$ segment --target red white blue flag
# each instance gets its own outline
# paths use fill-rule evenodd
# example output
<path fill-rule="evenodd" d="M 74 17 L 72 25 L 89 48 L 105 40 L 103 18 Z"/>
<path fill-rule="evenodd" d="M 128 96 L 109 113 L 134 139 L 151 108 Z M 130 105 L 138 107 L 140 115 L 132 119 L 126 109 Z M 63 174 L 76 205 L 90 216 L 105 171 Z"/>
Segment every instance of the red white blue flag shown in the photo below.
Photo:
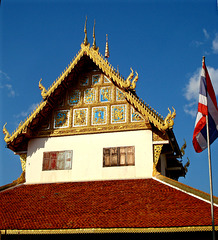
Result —
<path fill-rule="evenodd" d="M 218 109 L 217 104 L 216 97 L 206 66 L 204 60 L 203 61 L 202 66 L 202 70 L 200 80 L 199 102 L 198 103 L 198 111 L 196 119 L 194 132 L 193 135 L 193 145 L 196 152 L 201 152 L 205 149 L 207 148 L 207 138 L 206 119 L 206 115 L 208 115 L 209 135 L 209 144 L 212 144 L 218 136 Z"/>

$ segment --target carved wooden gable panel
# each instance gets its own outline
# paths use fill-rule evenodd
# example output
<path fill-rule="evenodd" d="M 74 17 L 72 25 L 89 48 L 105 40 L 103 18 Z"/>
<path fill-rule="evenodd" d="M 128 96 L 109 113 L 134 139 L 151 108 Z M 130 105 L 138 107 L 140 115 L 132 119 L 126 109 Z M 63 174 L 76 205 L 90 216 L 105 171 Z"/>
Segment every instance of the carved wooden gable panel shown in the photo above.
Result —
<path fill-rule="evenodd" d="M 150 128 L 149 122 L 127 102 L 123 93 L 119 88 L 115 86 L 111 80 L 100 71 L 93 71 L 88 74 L 82 75 L 79 77 L 78 81 L 73 84 L 71 88 L 67 89 L 65 96 L 61 96 L 58 104 L 54 109 L 51 117 L 46 121 L 38 132 L 36 136 L 48 136 L 69 135 L 89 133 L 100 132 L 108 132 Z"/>

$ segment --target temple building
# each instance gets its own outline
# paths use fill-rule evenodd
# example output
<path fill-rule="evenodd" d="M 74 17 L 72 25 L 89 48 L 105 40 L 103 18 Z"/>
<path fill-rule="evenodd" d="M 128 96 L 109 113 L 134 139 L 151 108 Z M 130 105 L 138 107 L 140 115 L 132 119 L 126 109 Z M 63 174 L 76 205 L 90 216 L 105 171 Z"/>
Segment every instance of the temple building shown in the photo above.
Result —
<path fill-rule="evenodd" d="M 87 238 L 92 237 L 103 238 L 110 234 L 133 234 L 139 239 L 145 235 L 150 239 L 209 239 L 212 233 L 209 195 L 178 182 L 179 177 L 184 177 L 188 170 L 189 163 L 183 164 L 181 160 L 184 153 L 185 143 L 180 149 L 173 131 L 174 120 L 176 113 L 175 108 L 169 109 L 169 114 L 164 118 L 137 96 L 136 87 L 139 76 L 132 68 L 129 75 L 125 80 L 120 74 L 108 61 L 109 53 L 108 38 L 106 42 L 105 58 L 101 55 L 95 41 L 95 32 L 93 28 L 93 43 L 91 47 L 88 41 L 85 23 L 85 37 L 78 54 L 47 90 L 43 85 L 43 80 L 38 81 L 42 97 L 41 102 L 25 121 L 21 122 L 17 129 L 11 135 L 4 125 L 3 130 L 7 147 L 20 157 L 23 172 L 19 178 L 10 184 L 0 187 L 0 231 L 2 239 L 30 239 L 47 238 L 62 239 L 70 237 L 79 238 Z M 218 198 L 214 198 L 215 225 L 218 230 Z"/>

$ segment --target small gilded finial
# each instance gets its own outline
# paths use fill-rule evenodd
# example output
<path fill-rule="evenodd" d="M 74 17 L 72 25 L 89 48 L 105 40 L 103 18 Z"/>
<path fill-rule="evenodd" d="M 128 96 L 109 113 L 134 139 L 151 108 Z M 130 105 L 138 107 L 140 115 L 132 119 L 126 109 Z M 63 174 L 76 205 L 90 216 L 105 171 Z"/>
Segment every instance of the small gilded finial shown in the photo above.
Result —
<path fill-rule="evenodd" d="M 88 45 L 87 31 L 86 24 L 87 26 L 87 15 L 86 18 L 84 29 L 85 36 L 84 40 L 84 44 L 85 46 Z"/>
<path fill-rule="evenodd" d="M 105 58 L 109 58 L 109 52 L 108 39 L 108 34 L 106 34 L 106 41 L 105 54 Z"/>
<path fill-rule="evenodd" d="M 94 19 L 93 33 L 93 45 L 92 46 L 95 51 L 97 49 L 96 44 L 95 31 L 95 21 Z"/>
<path fill-rule="evenodd" d="M 205 63 L 205 56 L 202 57 L 202 62 Z"/>
<path fill-rule="evenodd" d="M 184 138 L 184 143 L 180 150 L 182 155 L 182 157 L 185 153 L 185 152 L 184 149 L 185 151 L 187 144 L 186 146 L 186 142 Z"/>

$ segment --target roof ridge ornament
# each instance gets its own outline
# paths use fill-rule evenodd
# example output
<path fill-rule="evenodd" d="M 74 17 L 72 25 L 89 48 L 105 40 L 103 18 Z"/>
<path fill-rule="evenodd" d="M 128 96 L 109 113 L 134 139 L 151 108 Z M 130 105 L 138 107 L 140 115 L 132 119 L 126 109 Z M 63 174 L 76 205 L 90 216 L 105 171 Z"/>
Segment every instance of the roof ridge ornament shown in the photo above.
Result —
<path fill-rule="evenodd" d="M 133 91 L 136 87 L 136 83 L 138 80 L 138 75 L 137 71 L 135 71 L 136 75 L 133 80 L 131 84 L 130 90 L 131 89 L 133 89 Z"/>
<path fill-rule="evenodd" d="M 130 68 L 131 72 L 127 78 L 124 84 L 123 83 L 123 87 L 128 89 L 133 90 L 136 88 L 136 83 L 138 80 L 138 75 L 137 71 L 135 71 L 136 75 L 135 78 L 134 76 L 134 72 L 132 68 Z M 131 83 L 132 78 L 134 80 L 132 81 Z M 134 77 L 134 79 L 133 78 Z"/>
<path fill-rule="evenodd" d="M 5 136 L 4 139 L 6 143 L 8 142 L 11 136 L 6 128 L 7 123 L 5 123 L 5 125 L 3 127 L 3 132 Z"/>
<path fill-rule="evenodd" d="M 41 78 L 39 82 L 39 88 L 41 91 L 41 95 L 44 100 L 45 100 L 45 99 L 47 96 L 47 91 L 45 87 L 41 84 L 42 78 Z"/>
<path fill-rule="evenodd" d="M 87 15 L 86 18 L 85 22 L 84 31 L 85 35 L 84 42 L 83 42 L 85 46 L 88 45 L 87 31 L 87 26 L 86 28 L 87 22 Z"/>
<path fill-rule="evenodd" d="M 172 108 L 174 111 L 172 114 L 171 111 L 168 107 L 169 112 L 165 119 L 164 120 L 164 127 L 163 125 L 162 130 L 172 129 L 174 124 L 174 120 L 176 116 L 176 112 L 174 108 L 172 106 Z"/>
<path fill-rule="evenodd" d="M 181 148 L 180 150 L 183 157 L 185 155 L 185 151 L 183 150 L 185 150 L 187 145 L 185 140 L 184 138 L 184 143 Z"/>
<path fill-rule="evenodd" d="M 108 38 L 108 34 L 106 34 L 106 41 L 105 54 L 105 58 L 108 59 L 110 55 L 109 56 L 109 51 Z"/>
<path fill-rule="evenodd" d="M 134 69 L 130 68 L 131 72 L 127 78 L 126 81 L 126 86 L 124 87 L 128 87 L 126 88 L 130 87 L 131 83 L 131 79 L 133 78 L 134 74 L 133 70 Z"/>
<path fill-rule="evenodd" d="M 96 44 L 95 31 L 95 21 L 94 19 L 93 33 L 93 45 L 92 46 L 93 50 L 97 50 L 98 52 L 99 48 L 97 46 L 96 48 Z"/>

